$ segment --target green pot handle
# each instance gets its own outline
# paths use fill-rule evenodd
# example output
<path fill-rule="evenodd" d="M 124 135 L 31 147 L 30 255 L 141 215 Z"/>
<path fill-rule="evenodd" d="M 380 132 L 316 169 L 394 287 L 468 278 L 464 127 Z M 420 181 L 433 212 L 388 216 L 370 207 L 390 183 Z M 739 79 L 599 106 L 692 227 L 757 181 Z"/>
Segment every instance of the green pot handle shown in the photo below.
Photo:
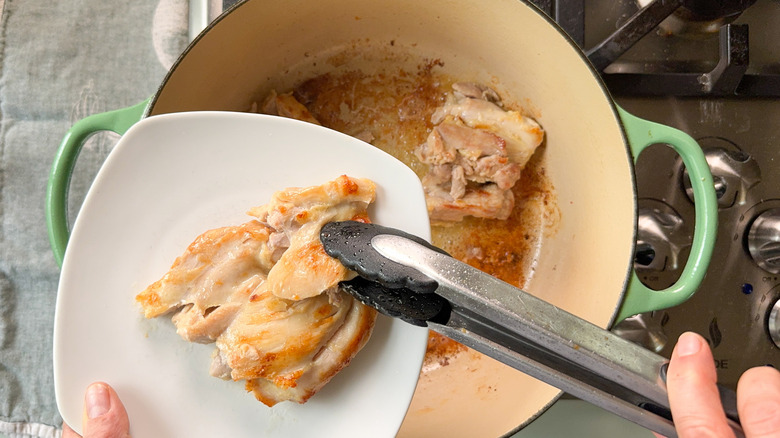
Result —
<path fill-rule="evenodd" d="M 695 200 L 695 226 L 691 251 L 680 278 L 676 283 L 665 289 L 657 291 L 643 285 L 634 271 L 631 275 L 624 300 L 617 316 L 617 322 L 636 314 L 672 307 L 682 303 L 692 296 L 702 282 L 710 261 L 716 238 L 718 217 L 717 200 L 712 177 L 704 155 L 696 141 L 687 134 L 674 128 L 641 119 L 618 107 L 618 113 L 622 121 L 635 162 L 643 150 L 653 144 L 667 144 L 680 155 L 689 173 Z"/>
<path fill-rule="evenodd" d="M 63 139 L 56 154 L 49 176 L 47 187 L 45 212 L 50 243 L 57 263 L 61 266 L 69 237 L 69 231 L 67 213 L 67 206 L 68 192 L 72 174 L 79 153 L 86 139 L 93 134 L 100 131 L 111 131 L 121 135 L 142 118 L 149 104 L 150 98 L 138 104 L 125 108 L 89 116 L 77 122 L 72 126 Z"/>

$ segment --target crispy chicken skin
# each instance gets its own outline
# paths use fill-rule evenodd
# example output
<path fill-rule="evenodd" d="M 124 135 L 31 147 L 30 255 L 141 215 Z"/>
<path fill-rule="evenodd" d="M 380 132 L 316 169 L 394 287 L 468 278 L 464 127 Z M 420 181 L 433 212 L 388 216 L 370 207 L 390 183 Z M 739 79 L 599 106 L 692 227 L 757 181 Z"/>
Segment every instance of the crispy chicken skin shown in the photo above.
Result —
<path fill-rule="evenodd" d="M 179 335 L 191 342 L 213 342 L 232 320 L 248 297 L 264 280 L 271 267 L 267 255 L 269 248 L 267 244 L 271 229 L 257 221 L 251 221 L 244 224 L 210 230 L 197 237 L 181 257 L 177 258 L 168 272 L 159 280 L 137 295 L 136 300 L 141 304 L 145 318 L 153 318 L 174 310 L 173 319 Z"/>
<path fill-rule="evenodd" d="M 303 403 L 346 366 L 369 339 L 376 317 L 375 310 L 360 303 L 341 290 L 338 283 L 356 275 L 325 254 L 319 239 L 319 231 L 326 222 L 344 220 L 368 221 L 367 207 L 375 198 L 375 185 L 372 181 L 342 176 L 321 186 L 288 189 L 275 193 L 269 204 L 251 209 L 249 214 L 258 218 L 244 224 L 210 230 L 200 235 L 174 263 L 167 274 L 135 297 L 147 319 L 170 313 L 179 334 L 187 341 L 217 344 L 209 372 L 216 377 L 235 380 L 246 380 L 246 389 L 267 406 L 287 400 Z"/>
<path fill-rule="evenodd" d="M 233 380 L 246 379 L 248 389 L 252 390 L 257 399 L 270 406 L 281 400 L 289 400 L 301 403 L 305 402 L 347 364 L 366 343 L 376 318 L 376 312 L 335 287 L 332 291 L 298 301 L 283 300 L 269 293 L 254 297 L 224 334 L 217 342 L 219 354 L 217 361 L 227 364 L 230 369 Z"/>
<path fill-rule="evenodd" d="M 267 282 L 262 288 L 267 289 L 280 298 L 296 300 L 317 295 L 333 287 L 341 280 L 354 278 L 355 274 L 326 254 L 319 240 L 319 231 L 326 222 L 349 220 L 368 221 L 367 206 L 374 201 L 375 187 L 372 181 L 341 177 L 324 185 L 300 189 L 290 189 L 274 194 L 269 204 L 251 209 L 248 213 L 272 228 L 271 239 L 285 250 L 268 274 Z"/>
<path fill-rule="evenodd" d="M 523 168 L 543 140 L 544 132 L 535 121 L 516 112 L 503 110 L 500 98 L 494 90 L 477 84 L 467 83 L 456 83 L 445 104 L 435 110 L 431 118 L 434 127 L 426 141 L 414 151 L 420 161 L 430 165 L 430 170 L 423 178 L 429 212 L 432 220 L 447 221 L 460 221 L 466 216 L 486 218 L 507 219 L 514 206 L 514 196 L 511 189 L 520 178 Z"/>

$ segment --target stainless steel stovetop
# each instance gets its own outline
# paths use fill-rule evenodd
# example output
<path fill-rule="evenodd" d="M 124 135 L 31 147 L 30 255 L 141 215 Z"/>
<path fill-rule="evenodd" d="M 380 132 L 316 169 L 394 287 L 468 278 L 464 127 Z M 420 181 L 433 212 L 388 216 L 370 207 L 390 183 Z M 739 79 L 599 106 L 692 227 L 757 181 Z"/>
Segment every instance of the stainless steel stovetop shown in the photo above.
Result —
<path fill-rule="evenodd" d="M 705 152 L 714 177 L 719 205 L 719 229 L 712 260 L 702 285 L 690 300 L 677 307 L 634 317 L 615 328 L 621 334 L 669 358 L 677 337 L 685 331 L 696 331 L 707 338 L 713 350 L 720 383 L 734 388 L 743 371 L 756 365 L 780 366 L 780 42 L 780 0 L 656 0 L 644 18 L 637 18 L 639 10 L 651 0 L 531 0 L 555 19 L 603 71 L 603 78 L 618 104 L 639 117 L 679 128 L 697 139 Z M 680 276 L 691 244 L 694 206 L 686 191 L 686 176 L 678 156 L 669 148 L 658 144 L 648 149 L 639 157 L 636 168 L 639 214 L 638 238 L 635 266 L 640 279 L 654 290 L 670 286 Z M 565 397 L 531 425 L 517 434 L 515 438 L 537 438 L 549 436 L 611 437 L 648 436 L 652 434 L 583 402 Z M 603 42 L 631 20 L 652 21 L 653 15 L 666 18 L 679 3 L 723 9 L 692 14 L 680 9 L 633 44 L 625 34 L 607 45 Z M 743 11 L 726 17 L 716 16 L 725 12 Z"/>
<path fill-rule="evenodd" d="M 705 152 L 715 181 L 719 205 L 719 230 L 711 265 L 698 292 L 684 305 L 640 316 L 617 327 L 627 336 L 668 357 L 679 333 L 691 330 L 702 334 L 711 342 L 721 383 L 734 387 L 743 370 L 759 365 L 780 366 L 780 147 L 780 35 L 780 2 L 774 0 L 742 1 L 663 1 L 635 0 L 607 1 L 558 0 L 536 2 L 565 28 L 598 66 L 603 66 L 603 79 L 619 104 L 637 116 L 679 128 L 697 139 Z M 635 267 L 642 282 L 657 290 L 673 284 L 683 268 L 691 241 L 694 209 L 685 186 L 687 176 L 672 149 L 657 144 L 639 157 L 636 168 L 639 203 L 639 228 Z M 601 43 L 625 24 L 637 19 L 640 7 L 671 8 L 680 3 L 688 4 L 696 13 L 680 9 L 632 45 L 618 38 L 611 44 Z M 668 17 L 668 11 L 646 13 Z M 708 9 L 723 6 L 721 12 Z M 704 9 L 695 9 L 707 2 Z"/>

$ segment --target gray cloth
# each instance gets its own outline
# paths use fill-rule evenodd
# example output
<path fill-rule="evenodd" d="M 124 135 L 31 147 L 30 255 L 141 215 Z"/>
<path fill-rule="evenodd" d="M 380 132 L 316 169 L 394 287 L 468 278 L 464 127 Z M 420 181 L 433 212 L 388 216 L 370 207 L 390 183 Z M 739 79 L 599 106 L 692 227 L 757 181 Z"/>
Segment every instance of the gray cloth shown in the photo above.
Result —
<path fill-rule="evenodd" d="M 116 2 L 101 0 L 5 0 L 0 29 L 0 431 L 9 436 L 58 436 L 61 423 L 54 396 L 52 357 L 53 322 L 59 270 L 49 246 L 44 215 L 44 200 L 50 167 L 61 139 L 75 121 L 88 115 L 128 106 L 140 102 L 154 93 L 171 64 L 187 44 L 187 0 L 148 0 L 137 2 Z M 99 166 L 116 141 L 116 135 L 98 134 L 88 140 L 79 159 L 71 188 L 71 221 Z"/>

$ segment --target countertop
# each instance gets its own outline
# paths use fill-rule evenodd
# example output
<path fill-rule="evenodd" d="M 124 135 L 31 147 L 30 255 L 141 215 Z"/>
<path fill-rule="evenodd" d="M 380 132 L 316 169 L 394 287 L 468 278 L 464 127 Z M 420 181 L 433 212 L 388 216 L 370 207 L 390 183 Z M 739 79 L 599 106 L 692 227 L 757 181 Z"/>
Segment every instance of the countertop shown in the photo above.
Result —
<path fill-rule="evenodd" d="M 89 0 L 0 0 L 2 11 L 0 24 L 0 432 L 15 437 L 58 437 L 61 423 L 54 396 L 52 358 L 54 312 L 59 272 L 49 244 L 44 209 L 48 174 L 60 142 L 74 122 L 90 115 L 135 104 L 147 98 L 155 91 L 168 69 L 187 44 L 187 0 L 152 0 L 124 3 Z M 72 221 L 97 170 L 116 141 L 116 135 L 98 134 L 91 137 L 83 147 L 71 184 L 69 217 Z"/>

